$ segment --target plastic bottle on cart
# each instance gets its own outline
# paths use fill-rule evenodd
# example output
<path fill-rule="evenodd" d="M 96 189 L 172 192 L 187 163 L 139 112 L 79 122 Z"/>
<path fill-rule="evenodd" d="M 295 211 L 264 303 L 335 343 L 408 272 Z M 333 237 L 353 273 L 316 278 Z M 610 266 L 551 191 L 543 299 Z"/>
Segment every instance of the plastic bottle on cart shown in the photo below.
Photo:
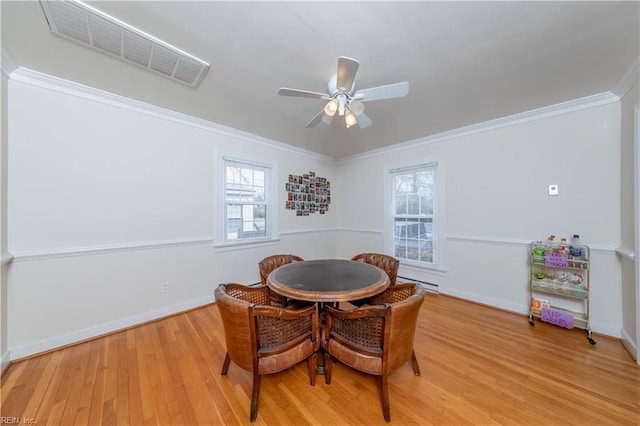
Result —
<path fill-rule="evenodd" d="M 550 235 L 547 240 L 546 244 L 544 247 L 546 252 L 551 252 L 555 251 L 555 235 Z"/>
<path fill-rule="evenodd" d="M 545 257 L 545 247 L 542 241 L 537 241 L 533 243 L 532 254 L 533 258 L 533 262 L 538 263 L 544 263 Z"/>
<path fill-rule="evenodd" d="M 574 234 L 571 241 L 571 248 L 572 246 L 571 253 L 570 253 L 572 258 L 578 260 L 585 260 L 585 248 L 580 241 L 579 236 L 578 234 Z"/>
<path fill-rule="evenodd" d="M 566 238 L 562 237 L 561 240 L 559 249 L 560 253 L 561 253 L 567 257 L 569 257 L 570 253 L 569 252 L 569 247 L 567 244 Z"/>

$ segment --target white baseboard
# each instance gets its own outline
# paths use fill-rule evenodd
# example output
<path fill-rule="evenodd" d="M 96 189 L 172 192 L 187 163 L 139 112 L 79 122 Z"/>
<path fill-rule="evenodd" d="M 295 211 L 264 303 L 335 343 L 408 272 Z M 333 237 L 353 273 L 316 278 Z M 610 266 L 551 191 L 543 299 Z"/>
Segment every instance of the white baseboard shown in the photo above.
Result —
<path fill-rule="evenodd" d="M 107 334 L 175 314 L 206 305 L 214 302 L 214 298 L 213 295 L 204 297 L 136 315 L 98 326 L 62 335 L 24 346 L 16 348 L 10 349 L 8 359 L 12 361 L 55 349 Z M 5 357 L 3 356 L 2 361 L 4 366 Z"/>
<path fill-rule="evenodd" d="M 529 306 L 522 304 L 517 304 L 498 299 L 490 298 L 477 294 L 465 292 L 449 288 L 441 285 L 439 288 L 440 293 L 448 295 L 501 309 L 525 315 L 529 315 Z M 621 331 L 619 328 L 603 323 L 591 321 L 590 322 L 591 331 L 616 338 L 621 338 Z"/>
<path fill-rule="evenodd" d="M 637 354 L 638 354 L 637 350 L 637 346 L 633 339 L 623 330 L 621 332 L 622 336 L 621 339 L 622 343 L 625 348 L 636 362 L 640 365 L 640 359 L 638 359 Z"/>
<path fill-rule="evenodd" d="M 9 366 L 10 360 L 10 354 L 11 353 L 7 352 L 3 354 L 0 360 L 0 375 L 2 375 L 7 367 Z"/>
<path fill-rule="evenodd" d="M 529 314 L 528 306 L 518 304 L 510 303 L 503 300 L 486 297 L 478 294 L 461 291 L 440 285 L 439 288 L 440 293 L 486 305 L 522 314 Z"/>
<path fill-rule="evenodd" d="M 608 324 L 594 321 L 590 321 L 590 325 L 592 332 L 593 332 L 605 335 L 616 338 L 621 339 L 621 329 Z"/>

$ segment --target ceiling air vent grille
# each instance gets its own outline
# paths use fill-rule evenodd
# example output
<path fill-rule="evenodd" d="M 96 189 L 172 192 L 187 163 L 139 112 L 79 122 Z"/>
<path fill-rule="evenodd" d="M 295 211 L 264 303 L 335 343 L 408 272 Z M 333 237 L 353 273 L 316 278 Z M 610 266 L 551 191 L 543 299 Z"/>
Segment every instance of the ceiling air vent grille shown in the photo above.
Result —
<path fill-rule="evenodd" d="M 193 87 L 197 86 L 208 68 L 209 64 L 172 46 L 76 0 L 40 0 L 44 12 L 53 33 L 73 40 L 141 66 Z"/>

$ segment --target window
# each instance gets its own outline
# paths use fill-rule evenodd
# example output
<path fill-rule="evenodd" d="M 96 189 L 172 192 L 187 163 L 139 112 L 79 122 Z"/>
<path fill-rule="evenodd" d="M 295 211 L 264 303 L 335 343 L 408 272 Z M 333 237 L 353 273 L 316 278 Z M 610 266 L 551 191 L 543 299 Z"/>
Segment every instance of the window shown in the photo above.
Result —
<path fill-rule="evenodd" d="M 387 235 L 392 235 L 393 255 L 402 261 L 404 260 L 410 263 L 418 262 L 422 264 L 436 265 L 438 261 L 437 241 L 436 237 L 437 231 L 437 162 L 418 166 L 395 169 L 390 170 L 390 177 L 389 181 L 391 198 L 390 225 L 391 229 L 387 231 Z"/>
<path fill-rule="evenodd" d="M 275 233 L 273 227 L 272 191 L 271 187 L 272 173 L 272 166 L 244 161 L 235 160 L 223 157 L 224 186 L 223 195 L 224 201 L 223 237 L 224 238 L 216 238 L 224 243 L 261 241 L 273 238 Z"/>

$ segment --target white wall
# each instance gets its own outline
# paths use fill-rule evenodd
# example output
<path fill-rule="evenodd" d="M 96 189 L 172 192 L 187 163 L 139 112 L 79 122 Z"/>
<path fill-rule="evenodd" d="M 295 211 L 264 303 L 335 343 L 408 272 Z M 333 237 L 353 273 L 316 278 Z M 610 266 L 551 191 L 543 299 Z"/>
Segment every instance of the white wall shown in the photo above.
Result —
<path fill-rule="evenodd" d="M 615 102 L 490 130 L 428 143 L 414 143 L 401 150 L 362 157 L 341 165 L 340 182 L 349 182 L 349 192 L 338 198 L 340 236 L 338 254 L 343 256 L 360 251 L 364 248 L 383 250 L 383 220 L 384 204 L 382 188 L 385 168 L 414 164 L 422 159 L 440 159 L 444 164 L 444 207 L 446 263 L 449 272 L 421 270 L 401 266 L 400 274 L 440 285 L 441 292 L 463 297 L 520 312 L 528 312 L 527 243 L 555 234 L 558 238 L 578 233 L 583 241 L 592 247 L 591 294 L 591 325 L 593 330 L 619 337 L 621 325 L 620 263 L 614 251 L 620 242 L 620 103 Z M 547 195 L 548 184 L 559 184 L 560 196 L 552 197 Z"/>
<path fill-rule="evenodd" d="M 17 81 L 9 80 L 9 129 L 8 248 L 15 257 L 8 270 L 8 345 L 13 359 L 212 301 L 213 288 L 219 283 L 231 281 L 249 283 L 259 281 L 257 262 L 267 254 L 293 252 L 307 258 L 332 256 L 335 251 L 335 214 L 331 207 L 328 214 L 296 217 L 295 212 L 284 209 L 285 193 L 284 183 L 288 174 L 301 174 L 313 171 L 333 182 L 336 164 L 313 155 L 307 155 L 205 128 L 197 127 Z M 221 153 L 273 162 L 278 170 L 278 212 L 281 240 L 277 243 L 240 250 L 214 248 L 212 244 L 217 156 Z M 169 293 L 161 293 L 160 287 L 163 282 L 169 283 Z"/>
<path fill-rule="evenodd" d="M 222 281 L 257 282 L 257 260 L 274 252 L 295 253 L 307 259 L 336 256 L 345 258 L 362 251 L 383 251 L 384 191 L 385 168 L 436 157 L 444 163 L 445 271 L 428 271 L 402 266 L 399 274 L 439 284 L 442 292 L 524 313 L 528 311 L 527 277 L 527 243 L 532 240 L 578 233 L 592 248 L 592 329 L 619 337 L 622 323 L 621 265 L 614 249 L 621 243 L 620 102 L 605 103 L 466 135 L 409 144 L 383 153 L 370 153 L 338 164 L 316 156 L 241 135 L 177 121 L 12 79 L 9 83 L 8 222 L 8 250 L 16 257 L 8 266 L 7 348 L 15 359 L 212 301 L 212 289 Z M 275 162 L 279 178 L 278 226 L 282 239 L 277 243 L 250 248 L 216 249 L 212 245 L 217 154 L 222 152 Z M 332 203 L 328 214 L 299 217 L 284 208 L 286 175 L 312 171 L 332 181 Z M 548 184 L 560 185 L 559 197 L 546 196 Z M 160 284 L 169 283 L 169 294 L 160 293 Z"/>

